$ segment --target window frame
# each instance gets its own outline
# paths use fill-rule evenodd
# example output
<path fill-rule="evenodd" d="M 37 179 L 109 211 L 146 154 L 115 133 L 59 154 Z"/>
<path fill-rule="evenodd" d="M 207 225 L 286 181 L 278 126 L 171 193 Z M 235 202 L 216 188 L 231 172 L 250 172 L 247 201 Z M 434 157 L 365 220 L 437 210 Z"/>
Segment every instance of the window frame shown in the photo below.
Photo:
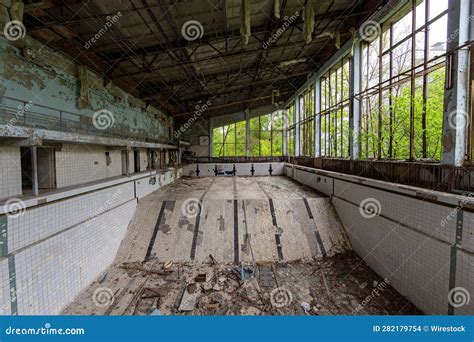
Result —
<path fill-rule="evenodd" d="M 444 68 L 446 59 L 446 52 L 442 53 L 430 58 L 431 47 L 429 29 L 434 25 L 442 23 L 448 12 L 447 8 L 430 18 L 430 2 L 435 0 L 425 0 L 418 2 L 413 0 L 381 26 L 381 34 L 374 42 L 363 45 L 361 51 L 360 76 L 360 93 L 355 95 L 360 98 L 361 104 L 360 135 L 359 142 L 360 159 L 414 160 L 425 159 L 437 160 L 441 159 L 442 149 L 442 126 L 436 130 L 435 137 L 439 135 L 435 149 L 437 157 L 431 157 L 433 144 L 429 145 L 428 129 L 427 122 L 432 119 L 427 117 L 429 103 L 429 76 L 436 76 L 435 72 Z M 397 120 L 397 113 L 395 89 L 401 89 L 406 86 L 410 88 L 410 98 L 408 140 L 408 153 L 403 154 L 403 146 L 395 150 L 395 145 L 403 141 L 395 136 Z M 409 54 L 410 60 L 408 69 L 394 74 L 394 51 L 407 43 L 410 44 Z M 410 13 L 411 22 L 409 33 L 394 43 L 394 27 L 402 20 Z M 363 69 L 370 66 L 371 47 L 378 57 L 375 70 L 378 74 L 378 81 L 376 85 L 371 85 L 369 72 Z M 423 58 L 417 60 L 418 47 L 417 38 L 422 35 Z M 387 120 L 382 117 L 385 109 L 388 114 L 388 141 L 384 141 L 384 128 Z M 417 107 L 417 84 L 421 82 L 421 109 Z M 384 78 L 383 64 L 386 57 L 389 61 L 389 76 Z M 374 112 L 377 116 L 376 127 L 368 127 Z M 418 22 L 417 11 L 421 8 L 424 12 L 423 20 Z M 415 135 L 415 126 L 421 125 L 421 138 Z M 443 109 L 435 111 L 439 115 L 437 119 L 442 121 Z M 377 102 L 372 107 L 371 98 L 377 97 Z M 371 132 L 377 132 L 377 137 L 371 136 Z M 388 42 L 384 42 L 385 35 L 389 37 Z M 384 97 L 384 92 L 388 92 L 388 97 Z M 383 105 L 388 98 L 388 104 Z M 361 136 L 364 131 L 366 136 Z"/>

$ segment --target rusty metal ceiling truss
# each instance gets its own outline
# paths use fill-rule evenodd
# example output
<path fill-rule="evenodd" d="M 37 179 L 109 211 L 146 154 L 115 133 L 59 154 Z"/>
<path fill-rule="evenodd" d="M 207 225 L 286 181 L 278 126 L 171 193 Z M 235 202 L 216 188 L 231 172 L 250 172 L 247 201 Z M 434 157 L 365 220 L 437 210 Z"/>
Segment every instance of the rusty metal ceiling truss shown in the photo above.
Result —
<path fill-rule="evenodd" d="M 212 98 L 213 106 L 207 111 L 206 116 L 215 116 L 269 104 L 276 99 L 272 95 L 277 94 L 277 101 L 285 101 L 306 81 L 309 74 L 319 68 L 336 50 L 334 40 L 329 36 L 317 37 L 324 32 L 340 32 L 342 44 L 351 38 L 351 28 L 357 27 L 385 2 L 372 0 L 315 0 L 315 28 L 311 43 L 306 44 L 302 33 L 303 17 L 300 12 L 308 0 L 280 0 L 280 15 L 278 19 L 274 14 L 274 0 L 257 1 L 251 0 L 251 36 L 247 45 L 241 40 L 240 27 L 240 0 L 201 0 L 183 1 L 178 0 L 82 1 L 77 0 L 61 1 L 51 0 L 27 3 L 25 9 L 25 21 L 29 34 L 50 46 L 63 52 L 100 74 L 107 81 L 112 81 L 123 89 L 172 115 L 181 117 L 186 113 L 192 113 L 195 106 Z M 203 26 L 198 39 L 185 39 L 182 33 L 183 24 L 195 20 Z M 86 49 L 86 44 L 120 11 L 120 18 L 107 28 L 107 32 Z M 284 65 L 289 61 L 299 59 L 305 62 Z"/>

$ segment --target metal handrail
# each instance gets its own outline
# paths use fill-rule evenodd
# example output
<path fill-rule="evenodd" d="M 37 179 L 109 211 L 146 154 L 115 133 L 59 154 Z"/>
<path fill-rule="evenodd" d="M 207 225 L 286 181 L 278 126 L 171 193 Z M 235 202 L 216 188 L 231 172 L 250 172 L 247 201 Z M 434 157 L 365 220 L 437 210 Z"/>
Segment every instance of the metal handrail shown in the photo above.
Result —
<path fill-rule="evenodd" d="M 2 101 L 6 100 L 5 99 L 19 103 L 16 108 L 4 103 L 0 103 L 0 124 L 15 126 L 22 126 L 32 128 L 38 128 L 58 131 L 62 132 L 87 134 L 110 138 L 129 139 L 155 143 L 175 144 L 174 140 L 158 139 L 159 132 L 155 129 L 153 132 L 137 129 L 133 129 L 126 125 L 115 122 L 113 126 L 104 130 L 97 129 L 93 124 L 92 117 L 63 110 L 40 104 L 32 103 L 30 108 L 27 108 L 30 102 L 10 97 L 3 96 Z"/>

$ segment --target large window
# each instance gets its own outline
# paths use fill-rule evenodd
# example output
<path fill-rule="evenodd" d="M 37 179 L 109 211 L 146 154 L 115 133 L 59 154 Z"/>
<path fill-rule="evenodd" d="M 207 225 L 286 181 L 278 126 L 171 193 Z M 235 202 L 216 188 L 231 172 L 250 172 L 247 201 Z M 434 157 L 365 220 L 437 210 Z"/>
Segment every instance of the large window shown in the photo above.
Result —
<path fill-rule="evenodd" d="M 299 105 L 300 111 L 299 110 L 300 145 L 300 154 L 304 156 L 314 156 L 314 91 L 314 85 L 311 85 L 299 98 Z"/>
<path fill-rule="evenodd" d="M 273 113 L 256 117 L 250 119 L 250 156 L 254 157 L 265 156 L 282 156 L 283 148 L 283 116 L 281 111 L 277 111 Z"/>
<path fill-rule="evenodd" d="M 321 79 L 321 113 L 319 114 L 321 118 L 321 156 L 341 157 L 344 158 L 350 156 L 349 145 L 349 137 L 351 133 L 349 129 L 350 82 L 349 76 L 350 72 L 350 59 L 345 58 L 326 73 Z"/>
<path fill-rule="evenodd" d="M 213 133 L 213 154 L 215 157 L 234 156 L 246 156 L 246 122 L 244 121 L 239 122 L 228 125 L 222 127 L 214 128 Z"/>
<path fill-rule="evenodd" d="M 250 152 L 250 156 L 256 157 L 263 156 L 283 156 L 283 111 L 277 111 L 273 113 L 255 117 L 250 119 L 249 126 L 250 144 L 249 148 Z M 213 156 L 218 157 L 246 156 L 246 121 L 242 121 L 213 129 Z"/>
<path fill-rule="evenodd" d="M 362 53 L 361 103 L 362 107 L 361 127 L 359 140 L 360 144 L 361 158 L 400 159 L 429 159 L 440 160 L 442 152 L 442 132 L 447 26 L 447 16 L 448 0 L 424 0 L 413 3 L 390 20 L 382 25 L 382 34 L 373 42 L 364 46 Z"/>
<path fill-rule="evenodd" d="M 287 129 L 287 155 L 291 156 L 295 156 L 295 135 L 296 131 L 295 124 L 295 107 L 293 102 L 287 109 L 286 113 L 287 117 L 287 121 L 286 125 Z"/>
<path fill-rule="evenodd" d="M 314 84 L 308 86 L 287 109 L 287 155 L 295 155 L 297 149 L 300 156 L 315 156 L 315 137 L 320 138 L 318 155 L 329 157 L 346 158 L 350 156 L 350 139 L 353 134 L 350 123 L 352 95 L 350 77 L 351 73 L 360 74 L 360 92 L 353 95 L 360 103 L 359 135 L 357 139 L 361 159 L 424 160 L 440 160 L 442 155 L 443 113 L 444 103 L 448 0 L 413 0 L 388 20 L 381 25 L 379 34 L 372 42 L 364 42 L 360 51 L 360 70 L 351 70 L 351 56 L 344 57 L 320 77 L 319 113 L 315 113 Z M 282 156 L 283 124 L 281 112 L 250 118 L 250 156 Z M 227 130 L 238 132 L 237 127 L 225 126 L 215 137 L 215 155 L 240 155 L 243 151 L 244 140 L 240 141 L 236 134 L 228 136 Z M 319 134 L 315 134 L 315 116 L 318 120 Z M 299 110 L 294 111 L 297 103 Z M 471 139 L 474 143 L 474 134 Z"/>

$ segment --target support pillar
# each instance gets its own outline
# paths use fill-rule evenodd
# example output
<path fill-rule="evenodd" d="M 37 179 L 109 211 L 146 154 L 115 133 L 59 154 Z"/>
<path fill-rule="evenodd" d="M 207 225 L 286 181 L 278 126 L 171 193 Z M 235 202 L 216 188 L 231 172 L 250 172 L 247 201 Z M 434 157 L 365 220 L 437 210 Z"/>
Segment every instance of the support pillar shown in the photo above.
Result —
<path fill-rule="evenodd" d="M 213 152 L 213 122 L 212 118 L 209 118 L 209 155 L 212 159 L 213 155 L 214 157 Z"/>
<path fill-rule="evenodd" d="M 463 45 L 469 40 L 471 4 L 471 0 L 449 0 L 448 18 L 447 47 L 448 51 L 446 65 L 446 81 L 445 100 L 443 120 L 443 148 L 442 165 L 462 166 L 466 155 L 466 139 L 468 119 L 468 94 L 469 48 L 465 47 L 458 49 L 458 47 Z"/>
<path fill-rule="evenodd" d="M 283 136 L 283 156 L 287 156 L 288 154 L 288 149 L 287 147 L 288 143 L 287 138 L 288 115 L 288 111 L 287 109 L 280 111 L 282 112 Z"/>
<path fill-rule="evenodd" d="M 314 120 L 314 155 L 316 158 L 321 156 L 321 150 L 320 146 L 321 138 L 321 118 L 320 114 L 321 110 L 321 79 L 318 75 L 315 80 L 314 95 L 314 111 L 315 115 Z"/>
<path fill-rule="evenodd" d="M 245 111 L 246 130 L 246 157 L 249 158 L 250 156 L 250 114 L 248 110 Z"/>
<path fill-rule="evenodd" d="M 294 142 L 295 148 L 295 157 L 300 156 L 300 121 L 300 115 L 299 100 L 299 96 L 297 93 L 294 100 L 295 102 L 295 144 Z"/>
<path fill-rule="evenodd" d="M 31 154 L 32 174 L 32 186 L 33 196 L 38 196 L 39 194 L 38 172 L 37 151 L 37 147 L 35 146 L 31 146 Z"/>
<path fill-rule="evenodd" d="M 351 98 L 350 105 L 350 113 L 349 124 L 351 132 L 349 136 L 350 154 L 350 159 L 353 160 L 359 159 L 359 141 L 360 125 L 361 107 L 359 93 L 360 95 L 360 83 L 361 77 L 360 73 L 361 69 L 361 44 L 358 40 L 354 45 L 350 68 L 350 87 L 351 91 L 350 98 Z"/>

